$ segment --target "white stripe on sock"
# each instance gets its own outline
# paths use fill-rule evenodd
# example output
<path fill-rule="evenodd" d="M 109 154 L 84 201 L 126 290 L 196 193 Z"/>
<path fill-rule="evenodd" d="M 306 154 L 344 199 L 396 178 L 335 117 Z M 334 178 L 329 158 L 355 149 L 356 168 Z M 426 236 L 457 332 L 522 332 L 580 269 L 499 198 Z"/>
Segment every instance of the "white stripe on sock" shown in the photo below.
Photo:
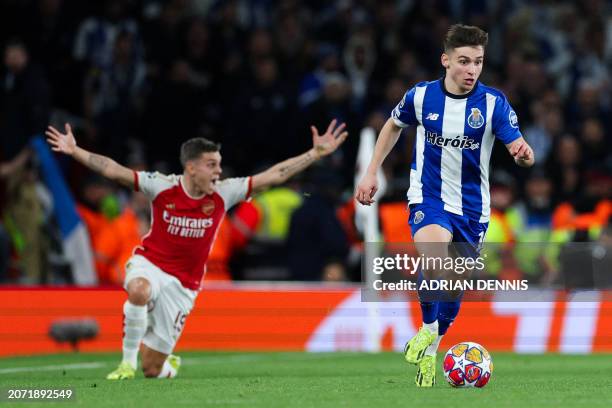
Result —
<path fill-rule="evenodd" d="M 133 368 L 137 368 L 137 357 L 140 344 L 146 332 L 147 324 L 147 305 L 140 306 L 132 304 L 127 300 L 124 304 L 124 326 L 123 349 L 123 361 L 126 361 L 131 364 Z"/>

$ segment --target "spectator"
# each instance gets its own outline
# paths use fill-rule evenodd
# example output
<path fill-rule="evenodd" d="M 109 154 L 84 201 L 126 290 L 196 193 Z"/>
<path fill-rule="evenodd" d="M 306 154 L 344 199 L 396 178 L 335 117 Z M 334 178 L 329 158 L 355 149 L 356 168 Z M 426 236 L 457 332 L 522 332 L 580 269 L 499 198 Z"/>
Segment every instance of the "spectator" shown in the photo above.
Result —
<path fill-rule="evenodd" d="M 321 43 L 317 49 L 316 54 L 317 64 L 314 70 L 306 74 L 301 81 L 298 100 L 300 108 L 305 108 L 312 103 L 316 101 L 321 97 L 323 89 L 323 85 L 326 75 L 335 72 L 339 72 L 341 67 L 339 51 L 334 44 Z"/>
<path fill-rule="evenodd" d="M 26 146 L 32 136 L 42 132 L 48 124 L 50 99 L 49 85 L 42 67 L 31 63 L 29 54 L 24 43 L 20 40 L 11 40 L 6 45 L 4 55 L 4 68 L 2 72 L 2 85 L 0 89 L 0 151 L 4 160 L 9 161 L 16 157 Z"/>
<path fill-rule="evenodd" d="M 101 151 L 105 154 L 116 157 L 121 161 L 125 161 L 128 140 L 135 135 L 139 134 L 137 130 L 143 108 L 143 101 L 145 90 L 146 67 L 136 47 L 134 35 L 127 31 L 119 33 L 116 37 L 112 56 L 108 65 L 92 68 L 86 80 L 85 89 L 85 112 L 88 119 L 92 120 L 95 125 L 97 142 L 101 145 Z"/>
<path fill-rule="evenodd" d="M 272 162 L 277 161 L 278 158 L 294 154 L 296 141 L 294 134 L 290 131 L 291 119 L 294 98 L 286 84 L 280 77 L 278 62 L 273 57 L 263 57 L 252 61 L 252 81 L 244 86 L 243 91 L 239 97 L 235 106 L 234 116 L 241 118 L 240 122 L 235 122 L 232 134 L 231 149 L 231 155 L 241 167 L 236 168 L 239 173 L 248 172 L 254 170 L 249 165 L 249 157 L 253 151 L 264 149 L 267 153 L 266 158 Z M 243 132 L 243 121 L 249 124 L 249 133 Z"/>
<path fill-rule="evenodd" d="M 364 30 L 352 35 L 348 41 L 344 51 L 344 63 L 351 83 L 352 99 L 352 110 L 358 113 L 363 113 L 366 107 L 366 102 L 368 95 L 368 85 L 371 75 L 376 63 L 376 56 L 373 41 L 368 31 Z"/>
<path fill-rule="evenodd" d="M 533 149 L 535 157 L 544 162 L 547 160 L 555 141 L 563 130 L 563 122 L 561 113 L 559 109 L 546 109 L 541 101 L 535 101 L 532 105 L 532 116 L 534 119 L 534 125 L 525 129 L 525 138 Z"/>
<path fill-rule="evenodd" d="M 119 0 L 105 0 L 103 6 L 103 12 L 102 16 L 95 16 L 85 19 L 80 25 L 75 39 L 73 51 L 73 56 L 75 60 L 86 64 L 87 66 L 100 68 L 107 67 L 112 64 L 113 56 L 117 38 L 120 33 L 128 33 L 132 35 L 134 46 L 134 53 L 142 54 L 142 49 L 138 24 L 135 20 L 127 16 L 126 2 Z"/>
<path fill-rule="evenodd" d="M 554 177 L 553 181 L 558 198 L 561 202 L 573 198 L 580 192 L 580 187 L 582 167 L 582 156 L 581 147 L 577 140 L 571 135 L 563 135 L 557 142 L 553 149 L 553 155 L 548 164 L 549 171 Z"/>
<path fill-rule="evenodd" d="M 583 149 L 584 161 L 588 167 L 593 168 L 602 167 L 609 161 L 612 156 L 612 150 L 611 146 L 612 138 L 606 139 L 603 126 L 601 121 L 594 118 L 590 118 L 585 120 L 582 124 L 580 136 L 580 141 Z"/>
<path fill-rule="evenodd" d="M 360 121 L 351 106 L 351 87 L 345 76 L 338 72 L 334 72 L 325 75 L 322 97 L 315 102 L 308 106 L 302 117 L 306 124 L 311 124 L 315 126 L 320 126 L 331 119 L 335 118 L 340 121 L 346 123 L 350 135 L 359 135 Z M 355 162 L 358 138 L 354 137 L 346 141 L 342 148 L 335 152 L 328 160 L 334 171 L 342 174 L 345 186 L 353 182 L 354 175 L 354 171 L 353 167 Z M 308 142 L 308 136 L 304 134 L 295 143 L 301 143 L 301 146 L 305 146 Z"/>
<path fill-rule="evenodd" d="M 30 284 L 40 284 L 43 278 L 44 252 L 44 236 L 41 231 L 43 218 L 41 204 L 36 191 L 36 173 L 33 168 L 25 166 L 26 161 L 25 157 L 29 155 L 27 146 L 31 137 L 43 131 L 48 121 L 49 111 L 49 87 L 42 69 L 30 61 L 28 52 L 24 44 L 17 39 L 8 43 L 5 49 L 4 58 L 3 86 L 0 92 L 0 154 L 12 170 L 8 172 L 10 176 L 6 179 L 3 218 L 10 221 L 15 228 L 11 235 L 20 237 L 18 246 L 19 264 L 24 274 L 19 277 L 22 282 Z"/>
<path fill-rule="evenodd" d="M 11 246 L 11 241 L 10 237 L 5 229 L 0 222 L 0 284 L 6 283 L 9 279 L 8 274 L 8 270 L 10 258 Z"/>
<path fill-rule="evenodd" d="M 348 240 L 335 212 L 338 188 L 342 181 L 328 169 L 321 168 L 315 170 L 311 177 L 310 189 L 307 185 L 305 191 L 312 191 L 304 201 L 301 207 L 294 211 L 291 221 L 287 243 L 288 262 L 292 279 L 308 281 L 317 280 L 346 280 L 345 261 L 349 249 Z M 315 186 L 319 188 L 310 190 Z"/>
<path fill-rule="evenodd" d="M 178 51 L 180 48 L 180 38 L 179 27 L 186 12 L 185 7 L 185 2 L 178 0 L 164 1 L 159 10 L 155 7 L 145 9 L 145 14 L 148 18 L 143 25 L 143 37 L 145 52 L 148 64 L 148 70 L 149 74 L 157 78 L 168 68 L 177 57 Z"/>

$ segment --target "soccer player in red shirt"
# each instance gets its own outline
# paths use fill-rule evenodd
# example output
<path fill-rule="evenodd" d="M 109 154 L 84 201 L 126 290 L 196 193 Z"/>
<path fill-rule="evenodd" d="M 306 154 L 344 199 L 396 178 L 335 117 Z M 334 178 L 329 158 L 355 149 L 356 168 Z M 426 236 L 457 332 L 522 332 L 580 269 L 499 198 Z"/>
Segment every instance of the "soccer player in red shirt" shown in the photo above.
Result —
<path fill-rule="evenodd" d="M 53 150 L 70 156 L 90 169 L 125 186 L 144 193 L 152 202 L 151 228 L 127 263 L 124 287 L 129 296 L 124 306 L 123 358 L 118 368 L 106 377 L 111 380 L 135 378 L 139 348 L 142 342 L 141 364 L 145 377 L 170 378 L 176 376 L 181 359 L 171 354 L 179 337 L 199 291 L 208 256 L 216 236 L 217 230 L 226 212 L 235 204 L 271 186 L 281 184 L 319 159 L 334 152 L 348 136 L 344 123 L 337 126 L 336 120 L 332 120 L 324 134 L 320 135 L 315 127 L 311 126 L 313 147 L 301 155 L 285 160 L 258 174 L 248 177 L 219 180 L 222 173 L 220 145 L 203 138 L 192 138 L 181 145 L 180 159 L 184 170 L 181 175 L 165 175 L 155 172 L 136 172 L 119 164 L 110 158 L 87 151 L 78 146 L 69 124 L 65 124 L 65 134 L 49 125 L 46 135 Z"/>

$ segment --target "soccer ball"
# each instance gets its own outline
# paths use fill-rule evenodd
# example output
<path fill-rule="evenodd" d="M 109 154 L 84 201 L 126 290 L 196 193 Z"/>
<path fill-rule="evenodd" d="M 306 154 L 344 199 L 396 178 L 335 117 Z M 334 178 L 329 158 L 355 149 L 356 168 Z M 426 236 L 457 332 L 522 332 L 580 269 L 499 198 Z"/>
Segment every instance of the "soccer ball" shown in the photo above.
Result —
<path fill-rule="evenodd" d="M 445 355 L 443 363 L 444 376 L 451 386 L 465 388 L 475 387 L 480 388 L 484 387 L 490 380 L 493 370 L 493 364 L 491 356 L 487 350 L 478 343 L 470 342 L 463 342 L 455 345 L 450 348 Z"/>

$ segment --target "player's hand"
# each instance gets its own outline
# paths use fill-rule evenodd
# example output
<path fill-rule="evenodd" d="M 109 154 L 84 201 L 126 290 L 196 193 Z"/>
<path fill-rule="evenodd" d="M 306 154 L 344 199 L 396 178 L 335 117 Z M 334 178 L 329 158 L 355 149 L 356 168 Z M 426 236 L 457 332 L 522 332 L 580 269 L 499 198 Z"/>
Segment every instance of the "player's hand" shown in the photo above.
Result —
<path fill-rule="evenodd" d="M 534 155 L 533 151 L 529 145 L 525 141 L 521 141 L 513 145 L 510 152 L 514 159 L 516 164 L 523 167 L 531 167 L 534 163 Z"/>
<path fill-rule="evenodd" d="M 355 197 L 357 201 L 363 205 L 369 206 L 374 202 L 373 197 L 378 189 L 377 178 L 376 174 L 366 173 L 361 180 L 358 185 L 355 193 Z"/>
<path fill-rule="evenodd" d="M 67 122 L 65 128 L 66 133 L 62 133 L 56 129 L 52 126 L 48 126 L 48 128 L 45 133 L 47 137 L 47 141 L 51 146 L 52 150 L 56 152 L 60 152 L 68 155 L 72 155 L 75 151 L 77 146 L 76 141 L 72 132 L 71 127 Z"/>
<path fill-rule="evenodd" d="M 348 132 L 344 130 L 347 124 L 343 123 L 336 128 L 337 119 L 333 119 L 330 123 L 326 131 L 323 135 L 319 135 L 318 129 L 312 125 L 311 127 L 313 146 L 317 154 L 321 157 L 326 156 L 332 153 L 344 142 L 348 135 Z"/>

